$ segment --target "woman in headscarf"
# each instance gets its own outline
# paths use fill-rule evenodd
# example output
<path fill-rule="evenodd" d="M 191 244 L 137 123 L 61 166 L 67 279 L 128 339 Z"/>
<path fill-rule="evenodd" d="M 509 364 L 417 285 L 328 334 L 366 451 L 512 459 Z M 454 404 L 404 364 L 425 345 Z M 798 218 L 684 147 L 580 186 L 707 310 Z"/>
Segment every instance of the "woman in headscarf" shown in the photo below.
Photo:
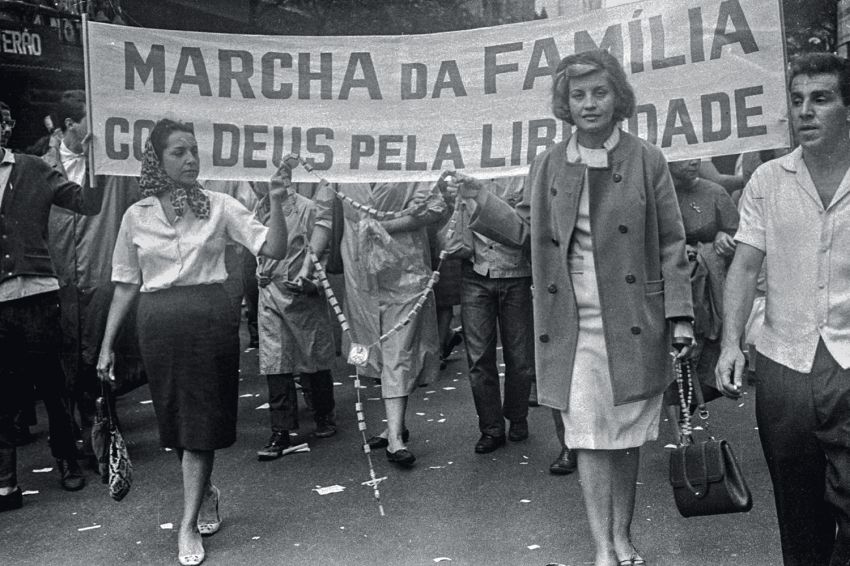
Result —
<path fill-rule="evenodd" d="M 202 190 L 198 183 L 199 165 L 198 149 L 192 126 L 164 118 L 155 124 L 145 148 L 140 183 L 142 199 L 125 211 L 113 256 L 112 280 L 116 284 L 98 363 L 99 378 L 108 382 L 113 370 L 113 346 L 117 331 L 134 297 L 139 294 L 137 321 L 141 354 L 147 372 L 162 446 L 175 449 L 182 466 L 184 497 L 183 516 L 178 533 L 178 560 L 183 565 L 200 565 L 205 556 L 201 535 L 211 535 L 220 528 L 219 491 L 211 482 L 215 450 L 229 446 L 235 441 L 238 390 L 239 330 L 223 285 L 227 275 L 224 263 L 224 246 L 229 239 L 246 247 L 253 253 L 279 259 L 286 253 L 287 231 L 280 204 L 287 192 L 289 169 L 285 163 L 273 177 L 269 198 L 278 205 L 273 207 L 268 229 L 256 220 L 251 212 L 229 195 Z"/>

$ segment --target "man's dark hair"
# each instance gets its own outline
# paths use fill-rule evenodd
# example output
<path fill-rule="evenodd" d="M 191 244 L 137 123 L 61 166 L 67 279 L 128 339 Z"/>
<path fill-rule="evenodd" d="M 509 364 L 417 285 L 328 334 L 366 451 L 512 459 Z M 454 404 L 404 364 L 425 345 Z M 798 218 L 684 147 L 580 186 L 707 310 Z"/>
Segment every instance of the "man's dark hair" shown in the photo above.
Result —
<path fill-rule="evenodd" d="M 66 126 L 65 122 L 68 117 L 74 122 L 79 122 L 84 119 L 87 113 L 85 91 L 81 90 L 71 90 L 63 92 L 56 111 L 56 116 L 58 123 L 54 125 L 59 126 L 65 132 Z"/>
<path fill-rule="evenodd" d="M 850 106 L 850 61 L 842 57 L 828 53 L 808 53 L 796 57 L 790 65 L 788 89 L 797 75 L 833 74 L 837 76 L 842 103 L 846 106 Z"/>
<path fill-rule="evenodd" d="M 157 157 L 161 161 L 164 150 L 167 146 L 169 136 L 175 132 L 185 132 L 194 135 L 194 130 L 193 125 L 165 118 L 158 121 L 151 132 L 150 136 L 150 140 Z"/>

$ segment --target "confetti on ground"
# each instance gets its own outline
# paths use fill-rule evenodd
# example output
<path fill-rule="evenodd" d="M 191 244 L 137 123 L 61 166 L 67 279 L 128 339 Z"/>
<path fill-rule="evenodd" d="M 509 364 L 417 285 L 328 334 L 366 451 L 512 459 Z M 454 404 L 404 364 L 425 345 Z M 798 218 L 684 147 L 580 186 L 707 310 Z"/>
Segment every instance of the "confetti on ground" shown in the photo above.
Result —
<path fill-rule="evenodd" d="M 427 419 L 426 422 L 432 422 L 434 421 L 433 417 L 432 419 Z"/>
<path fill-rule="evenodd" d="M 446 467 L 444 466 L 430 466 L 429 469 L 443 469 Z"/>
<path fill-rule="evenodd" d="M 526 455 L 523 455 L 523 458 L 527 460 L 528 459 L 530 458 Z"/>
<path fill-rule="evenodd" d="M 430 398 L 426 397 L 421 400 L 425 401 L 428 401 L 429 399 Z"/>
<path fill-rule="evenodd" d="M 523 503 L 529 503 L 532 501 L 528 499 L 521 499 L 520 502 Z"/>
<path fill-rule="evenodd" d="M 676 444 L 669 443 L 664 446 L 665 449 L 673 449 L 677 448 Z"/>
<path fill-rule="evenodd" d="M 333 382 L 333 385 L 336 386 L 341 386 L 343 385 L 342 382 Z"/>
<path fill-rule="evenodd" d="M 693 427 L 693 430 L 703 430 L 705 429 L 701 426 L 697 426 Z"/>
<path fill-rule="evenodd" d="M 453 559 L 446 557 L 439 557 L 433 559 L 433 562 L 437 563 L 442 562 L 449 562 Z"/>
<path fill-rule="evenodd" d="M 530 545 L 529 545 L 526 547 L 530 550 L 535 550 L 540 548 L 540 545 L 534 544 Z"/>
<path fill-rule="evenodd" d="M 745 403 L 740 403 L 738 406 L 739 408 L 744 407 Z"/>
<path fill-rule="evenodd" d="M 249 394 L 245 394 L 239 396 L 242 398 L 253 397 L 253 394 L 247 393 Z"/>
<path fill-rule="evenodd" d="M 54 469 L 51 467 L 46 467 L 48 468 L 34 469 L 33 468 L 33 473 L 47 473 L 52 471 Z"/>
<path fill-rule="evenodd" d="M 257 348 L 250 347 L 246 349 L 245 348 L 244 353 L 248 353 L 256 349 Z"/>
<path fill-rule="evenodd" d="M 446 386 L 448 387 L 443 387 L 443 390 L 449 391 L 450 390 L 454 390 L 457 388 L 450 386 Z"/>
<path fill-rule="evenodd" d="M 758 427 L 754 427 L 754 430 L 759 430 L 759 428 Z"/>
<path fill-rule="evenodd" d="M 101 525 L 97 524 L 87 527 L 78 528 L 77 530 L 80 532 L 96 529 L 101 528 Z"/>
<path fill-rule="evenodd" d="M 258 394 L 255 394 L 254 397 L 259 397 L 262 395 Z"/>
<path fill-rule="evenodd" d="M 171 452 L 172 450 L 172 448 L 165 448 L 163 449 L 167 452 Z"/>
<path fill-rule="evenodd" d="M 528 465 L 528 462 L 526 461 L 522 461 L 524 462 L 520 462 L 519 465 Z"/>
<path fill-rule="evenodd" d="M 421 412 L 417 412 L 416 415 L 419 416 L 425 416 L 426 413 Z"/>
<path fill-rule="evenodd" d="M 379 401 L 382 399 L 379 397 L 370 397 L 366 399 L 369 401 Z"/>
<path fill-rule="evenodd" d="M 437 392 L 434 390 L 430 390 L 425 392 L 427 394 L 433 394 Z"/>
<path fill-rule="evenodd" d="M 141 541 L 136 541 L 136 544 L 139 545 L 143 542 Z"/>
<path fill-rule="evenodd" d="M 442 418 L 436 421 L 439 423 L 443 423 L 446 422 L 446 419 L 444 418 Z"/>
<path fill-rule="evenodd" d="M 323 487 L 318 486 L 312 490 L 315 491 L 320 495 L 324 495 L 341 492 L 345 490 L 345 486 L 335 485 Z"/>
<path fill-rule="evenodd" d="M 151 404 L 152 402 L 152 400 L 146 400 L 144 401 L 140 401 L 140 404 L 144 404 L 143 405 L 147 404 Z"/>
<path fill-rule="evenodd" d="M 37 490 L 26 490 L 21 493 L 25 496 L 38 494 L 40 492 Z"/>
<path fill-rule="evenodd" d="M 269 403 L 265 403 L 255 408 L 258 410 L 268 409 L 269 407 Z"/>
<path fill-rule="evenodd" d="M 164 523 L 159 525 L 160 529 L 165 530 L 169 530 L 173 529 L 173 523 L 169 523 L 171 522 L 167 523 Z"/>
<path fill-rule="evenodd" d="M 258 540 L 261 538 L 258 536 L 254 536 L 253 535 L 252 540 Z"/>
<path fill-rule="evenodd" d="M 293 453 L 306 452 L 310 452 L 310 449 L 307 443 L 303 443 L 295 446 L 291 446 L 287 448 L 282 451 L 282 455 L 287 455 Z"/>

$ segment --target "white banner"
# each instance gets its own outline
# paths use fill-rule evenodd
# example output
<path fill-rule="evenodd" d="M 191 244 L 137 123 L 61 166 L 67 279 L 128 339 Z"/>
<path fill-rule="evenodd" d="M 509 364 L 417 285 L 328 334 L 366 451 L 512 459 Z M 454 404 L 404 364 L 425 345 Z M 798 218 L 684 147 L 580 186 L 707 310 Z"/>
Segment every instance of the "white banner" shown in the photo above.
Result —
<path fill-rule="evenodd" d="M 562 56 L 595 47 L 607 48 L 621 60 L 637 94 L 638 112 L 623 127 L 661 147 L 670 160 L 728 154 L 789 145 L 786 115 L 785 70 L 780 0 L 652 0 L 599 10 L 574 18 L 561 18 L 456 32 L 410 36 L 314 37 L 236 35 L 168 31 L 89 23 L 88 50 L 96 173 L 138 176 L 143 145 L 155 120 L 166 117 L 193 123 L 200 148 L 203 179 L 268 179 L 278 157 L 294 151 L 311 160 L 318 174 L 331 181 L 434 180 L 447 167 L 483 177 L 523 174 L 535 156 L 563 136 L 564 127 L 551 113 L 551 75 Z M 298 180 L 316 180 L 299 169 Z"/>

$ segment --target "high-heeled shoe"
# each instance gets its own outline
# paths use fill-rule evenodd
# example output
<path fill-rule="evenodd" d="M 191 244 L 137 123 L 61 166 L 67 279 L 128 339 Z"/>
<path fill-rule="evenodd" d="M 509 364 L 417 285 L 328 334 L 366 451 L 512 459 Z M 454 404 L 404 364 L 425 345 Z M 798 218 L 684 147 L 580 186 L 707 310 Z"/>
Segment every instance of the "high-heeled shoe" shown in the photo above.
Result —
<path fill-rule="evenodd" d="M 378 435 L 370 437 L 367 441 L 368 446 L 369 444 L 370 449 L 375 450 L 382 448 L 387 448 L 389 445 L 388 439 Z M 410 431 L 405 428 L 402 433 L 402 442 L 407 443 L 410 436 Z"/>
<path fill-rule="evenodd" d="M 179 563 L 183 566 L 198 566 L 204 561 L 205 557 L 205 551 L 202 545 L 199 553 L 178 554 L 178 559 Z"/>
<path fill-rule="evenodd" d="M 219 511 L 220 492 L 217 487 L 212 486 L 210 495 L 202 502 L 201 511 L 209 510 L 210 505 L 214 508 L 214 516 L 211 517 L 212 513 L 206 514 L 199 513 L 197 524 L 198 531 L 203 536 L 207 536 L 215 534 L 220 528 L 222 523 Z"/>

